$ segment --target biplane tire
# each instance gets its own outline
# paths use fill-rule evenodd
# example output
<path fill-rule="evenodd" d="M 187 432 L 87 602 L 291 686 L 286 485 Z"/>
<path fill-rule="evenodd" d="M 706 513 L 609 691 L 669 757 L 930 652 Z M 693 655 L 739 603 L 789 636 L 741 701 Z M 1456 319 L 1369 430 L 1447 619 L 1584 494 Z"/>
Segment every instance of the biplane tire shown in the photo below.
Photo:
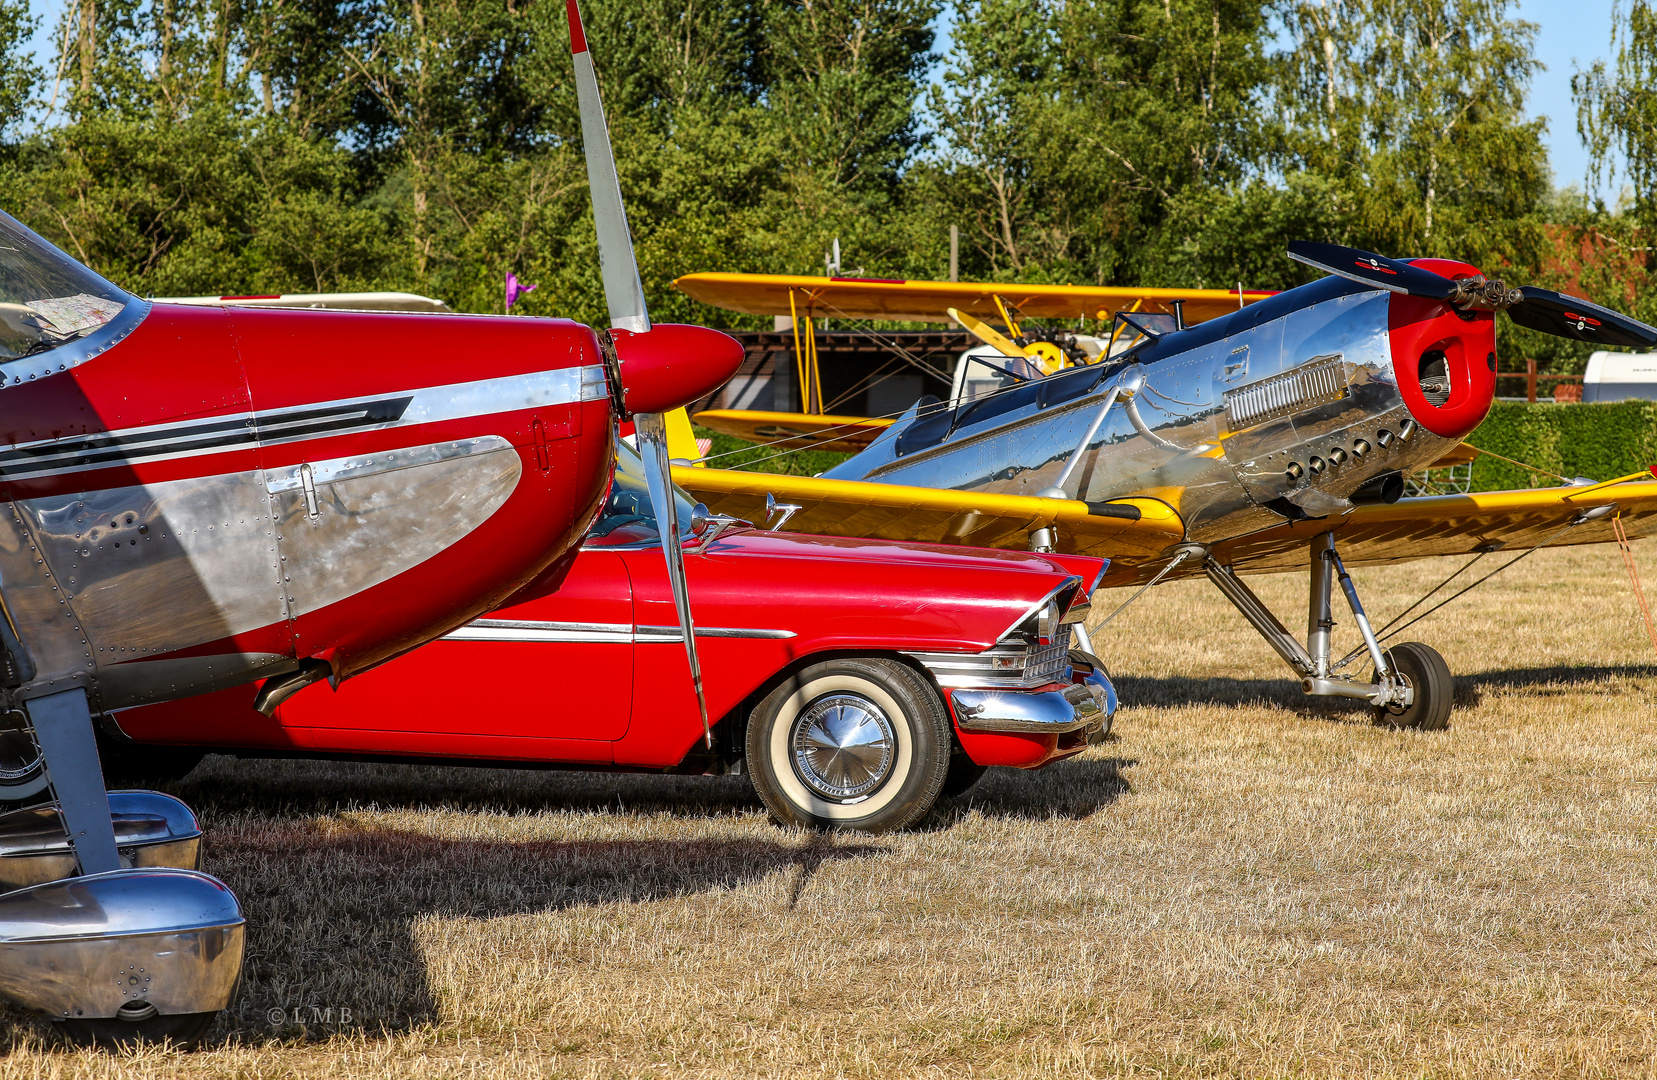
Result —
<path fill-rule="evenodd" d="M 1376 709 L 1377 721 L 1398 728 L 1414 728 L 1426 731 L 1439 731 L 1448 727 L 1453 695 L 1453 677 L 1441 654 L 1426 644 L 1418 642 L 1404 642 L 1386 649 L 1384 655 L 1395 673 L 1406 680 L 1414 692 L 1413 702 L 1407 708 L 1383 707 Z"/>
<path fill-rule="evenodd" d="M 778 823 L 815 829 L 881 833 L 912 825 L 932 809 L 944 784 L 951 758 L 951 727 L 942 699 L 931 684 L 906 665 L 884 658 L 846 658 L 810 664 L 776 687 L 753 711 L 746 734 L 746 756 L 755 790 Z"/>
<path fill-rule="evenodd" d="M 119 1017 L 96 1019 L 85 1018 L 54 1021 L 54 1026 L 67 1042 L 82 1047 L 108 1049 L 130 1049 L 145 1045 L 169 1043 L 177 1049 L 190 1050 L 198 1045 L 219 1012 L 211 1012 L 149 1016 L 144 1019 L 133 1020 Z"/>

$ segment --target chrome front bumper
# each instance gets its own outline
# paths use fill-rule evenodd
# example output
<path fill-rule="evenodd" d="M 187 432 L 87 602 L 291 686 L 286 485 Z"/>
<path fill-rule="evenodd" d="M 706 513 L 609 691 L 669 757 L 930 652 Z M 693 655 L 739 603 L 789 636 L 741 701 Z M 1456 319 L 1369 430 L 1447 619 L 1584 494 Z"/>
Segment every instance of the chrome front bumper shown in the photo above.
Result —
<path fill-rule="evenodd" d="M 1080 730 L 1099 736 L 1108 733 L 1117 705 L 1117 696 L 1101 664 L 1095 664 L 1093 672 L 1080 681 L 1063 687 L 1034 690 L 1001 690 L 953 689 L 948 691 L 958 727 L 964 732 L 992 732 L 1034 734 L 1064 734 Z"/>

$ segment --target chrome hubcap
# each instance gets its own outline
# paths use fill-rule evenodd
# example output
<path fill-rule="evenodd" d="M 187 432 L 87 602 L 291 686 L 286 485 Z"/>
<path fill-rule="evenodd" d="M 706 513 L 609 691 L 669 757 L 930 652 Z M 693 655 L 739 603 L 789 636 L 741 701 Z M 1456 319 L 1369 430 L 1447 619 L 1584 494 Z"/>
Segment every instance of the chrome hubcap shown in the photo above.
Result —
<path fill-rule="evenodd" d="M 892 725 L 882 710 L 869 699 L 853 694 L 830 694 L 816 700 L 796 718 L 791 739 L 794 768 L 800 780 L 818 795 L 838 801 L 860 798 L 875 790 L 888 778 L 895 755 L 895 740 Z"/>

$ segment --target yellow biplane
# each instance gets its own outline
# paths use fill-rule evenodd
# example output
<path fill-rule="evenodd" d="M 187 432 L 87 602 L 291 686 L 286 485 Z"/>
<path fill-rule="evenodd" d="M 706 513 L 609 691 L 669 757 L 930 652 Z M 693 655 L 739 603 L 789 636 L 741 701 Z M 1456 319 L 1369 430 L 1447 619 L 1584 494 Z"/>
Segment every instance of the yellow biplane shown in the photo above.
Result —
<path fill-rule="evenodd" d="M 951 282 L 729 273 L 696 273 L 677 278 L 675 287 L 693 299 L 734 312 L 790 318 L 794 336 L 796 376 L 805 402 L 822 402 L 817 333 L 818 323 L 828 320 L 953 323 L 968 330 L 998 356 L 1033 359 L 1045 374 L 1086 360 L 1085 355 L 1066 350 L 1033 324 L 1092 319 L 1109 323 L 1117 310 L 1177 317 L 1186 324 L 1201 323 L 1275 294 L 1268 291 L 1102 287 L 1008 283 Z M 805 405 L 800 412 L 716 409 L 697 413 L 694 421 L 713 430 L 747 440 L 852 453 L 863 448 L 891 424 L 893 419 L 818 414 Z"/>

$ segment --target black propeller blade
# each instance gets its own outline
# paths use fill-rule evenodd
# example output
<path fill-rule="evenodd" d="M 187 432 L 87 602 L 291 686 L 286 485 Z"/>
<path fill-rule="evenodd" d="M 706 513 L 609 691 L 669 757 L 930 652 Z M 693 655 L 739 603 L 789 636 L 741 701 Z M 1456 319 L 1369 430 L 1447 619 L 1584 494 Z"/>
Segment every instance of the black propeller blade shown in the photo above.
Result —
<path fill-rule="evenodd" d="M 1445 300 L 1454 294 L 1455 283 L 1434 273 L 1403 262 L 1356 249 L 1331 244 L 1293 240 L 1288 246 L 1288 253 L 1291 258 L 1324 271 L 1394 292 Z"/>
<path fill-rule="evenodd" d="M 1650 349 L 1657 346 L 1657 329 L 1594 303 L 1548 290 L 1526 286 L 1517 290 L 1524 299 L 1506 308 L 1507 314 L 1517 325 L 1555 336 L 1613 346 Z"/>
<path fill-rule="evenodd" d="M 1336 275 L 1398 293 L 1447 301 L 1464 309 L 1504 311 L 1520 326 L 1555 336 L 1612 346 L 1640 348 L 1657 348 L 1657 328 L 1593 303 L 1537 287 L 1507 288 L 1501 281 L 1475 277 L 1452 280 L 1412 264 L 1337 245 L 1296 240 L 1287 246 L 1290 258 Z"/>

